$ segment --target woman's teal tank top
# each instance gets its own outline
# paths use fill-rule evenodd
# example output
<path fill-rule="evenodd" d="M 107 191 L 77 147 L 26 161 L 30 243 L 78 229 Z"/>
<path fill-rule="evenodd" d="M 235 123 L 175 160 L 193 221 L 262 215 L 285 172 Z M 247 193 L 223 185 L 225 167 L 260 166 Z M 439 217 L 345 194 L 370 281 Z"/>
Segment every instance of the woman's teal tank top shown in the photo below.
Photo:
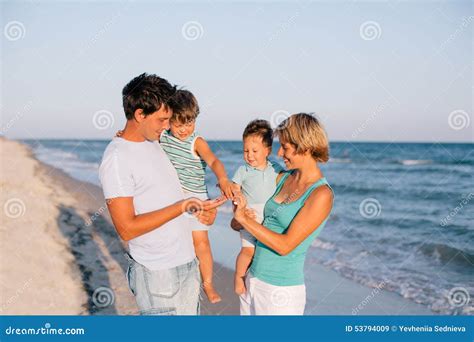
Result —
<path fill-rule="evenodd" d="M 283 256 L 274 251 L 260 242 L 257 243 L 254 258 L 250 270 L 251 274 L 261 280 L 272 285 L 283 286 L 287 286 L 300 285 L 304 284 L 304 264 L 307 250 L 311 244 L 320 233 L 326 223 L 327 219 L 320 224 L 320 226 L 291 252 L 287 255 Z M 305 191 L 305 193 L 295 201 L 288 203 L 277 203 L 274 199 L 280 191 L 285 181 L 292 171 L 289 171 L 281 178 L 273 195 L 266 203 L 264 210 L 264 218 L 263 225 L 274 232 L 281 234 L 285 233 L 296 216 L 313 190 L 321 186 L 325 185 L 329 186 L 325 178 L 321 178 Z"/>

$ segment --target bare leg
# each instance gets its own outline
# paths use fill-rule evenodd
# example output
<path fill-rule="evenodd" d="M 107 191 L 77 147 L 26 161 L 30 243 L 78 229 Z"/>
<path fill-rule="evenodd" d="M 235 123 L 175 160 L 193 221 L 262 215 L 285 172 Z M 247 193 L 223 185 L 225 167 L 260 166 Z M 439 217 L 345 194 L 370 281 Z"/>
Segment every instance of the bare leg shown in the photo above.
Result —
<path fill-rule="evenodd" d="M 202 230 L 204 231 L 194 231 L 192 232 L 195 251 L 197 258 L 199 259 L 201 276 L 203 280 L 203 289 L 208 299 L 212 303 L 216 303 L 221 301 L 221 297 L 214 288 L 212 283 L 213 269 L 213 261 L 212 254 L 208 237 L 208 231 Z"/>
<path fill-rule="evenodd" d="M 252 260 L 255 250 L 255 248 L 251 247 L 242 247 L 242 248 L 237 258 L 236 263 L 236 268 L 234 280 L 234 288 L 236 295 L 240 295 L 246 292 L 244 277 Z"/>

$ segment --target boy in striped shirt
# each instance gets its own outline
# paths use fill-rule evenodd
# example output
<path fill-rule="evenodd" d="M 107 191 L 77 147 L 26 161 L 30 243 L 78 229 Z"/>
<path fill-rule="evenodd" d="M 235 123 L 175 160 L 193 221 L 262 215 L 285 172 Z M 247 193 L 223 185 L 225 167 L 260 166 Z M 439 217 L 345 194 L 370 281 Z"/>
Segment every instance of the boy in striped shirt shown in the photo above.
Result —
<path fill-rule="evenodd" d="M 184 90 L 178 90 L 174 98 L 175 106 L 174 112 L 170 122 L 170 129 L 163 132 L 160 138 L 160 143 L 176 170 L 184 193 L 186 197 L 196 197 L 200 199 L 209 199 L 205 182 L 205 170 L 207 164 L 217 177 L 219 186 L 223 194 L 229 199 L 233 198 L 234 185 L 228 178 L 223 164 L 214 154 L 205 140 L 195 132 L 195 122 L 199 112 L 199 107 L 196 99 L 191 92 Z M 199 264 L 203 285 L 203 290 L 211 303 L 221 302 L 221 297 L 214 288 L 212 280 L 213 276 L 213 261 L 208 234 L 209 227 L 201 223 L 192 215 L 192 233 L 196 256 L 199 260 Z"/>

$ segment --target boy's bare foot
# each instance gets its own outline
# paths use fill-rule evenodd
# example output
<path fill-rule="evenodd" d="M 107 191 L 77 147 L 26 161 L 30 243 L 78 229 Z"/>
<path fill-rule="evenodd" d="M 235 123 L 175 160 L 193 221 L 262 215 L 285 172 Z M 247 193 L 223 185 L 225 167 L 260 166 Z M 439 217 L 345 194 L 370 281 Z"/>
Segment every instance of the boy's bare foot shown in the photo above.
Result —
<path fill-rule="evenodd" d="M 219 302 L 221 301 L 221 297 L 220 296 L 214 288 L 212 284 L 213 283 L 209 283 L 203 282 L 203 289 L 210 303 L 214 304 Z"/>
<path fill-rule="evenodd" d="M 234 278 L 234 289 L 236 294 L 240 296 L 246 292 L 244 277 L 236 276 Z"/>

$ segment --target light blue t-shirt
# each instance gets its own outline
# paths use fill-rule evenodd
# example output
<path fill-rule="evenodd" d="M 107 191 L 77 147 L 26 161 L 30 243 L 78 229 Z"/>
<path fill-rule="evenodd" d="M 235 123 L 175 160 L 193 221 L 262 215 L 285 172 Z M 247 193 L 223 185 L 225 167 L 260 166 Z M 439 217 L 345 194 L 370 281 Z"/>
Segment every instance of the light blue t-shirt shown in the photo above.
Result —
<path fill-rule="evenodd" d="M 283 168 L 278 164 L 267 160 L 267 165 L 265 169 L 261 170 L 255 168 L 247 164 L 240 166 L 235 173 L 232 179 L 233 182 L 241 186 L 241 190 L 247 200 L 248 206 L 256 211 L 257 217 L 260 221 L 263 220 L 263 209 L 267 201 L 274 193 L 276 189 L 276 180 L 279 173 L 283 171 Z"/>

